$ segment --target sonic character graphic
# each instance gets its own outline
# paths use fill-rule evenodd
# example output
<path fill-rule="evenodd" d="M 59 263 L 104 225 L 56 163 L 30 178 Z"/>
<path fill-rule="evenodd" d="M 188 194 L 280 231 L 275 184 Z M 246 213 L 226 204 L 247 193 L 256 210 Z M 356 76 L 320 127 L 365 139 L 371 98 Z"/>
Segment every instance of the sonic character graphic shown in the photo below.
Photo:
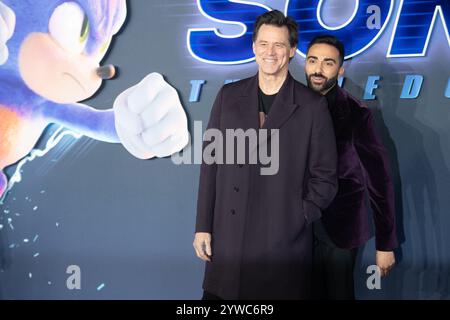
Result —
<path fill-rule="evenodd" d="M 114 36 L 125 22 L 127 12 L 125 0 L 76 0 L 72 1 L 56 0 L 2 0 L 0 4 L 0 198 L 8 185 L 4 169 L 20 160 L 30 153 L 48 125 L 57 124 L 75 132 L 100 141 L 122 144 L 133 156 L 142 159 L 168 156 L 182 149 L 188 141 L 187 119 L 176 90 L 167 83 L 159 73 L 150 73 L 141 82 L 118 95 L 111 109 L 97 110 L 80 102 L 92 96 L 100 87 L 103 80 L 113 78 L 115 71 L 114 66 L 99 66 Z"/>

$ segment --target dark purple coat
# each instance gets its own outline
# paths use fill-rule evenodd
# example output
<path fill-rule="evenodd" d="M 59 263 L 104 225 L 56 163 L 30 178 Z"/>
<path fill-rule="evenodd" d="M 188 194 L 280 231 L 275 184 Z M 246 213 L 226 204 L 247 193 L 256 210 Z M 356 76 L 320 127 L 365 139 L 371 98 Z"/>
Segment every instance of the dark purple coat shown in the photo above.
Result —
<path fill-rule="evenodd" d="M 326 208 L 335 196 L 337 188 L 337 155 L 333 126 L 325 98 L 317 94 L 295 80 L 289 75 L 274 101 L 263 128 L 268 129 L 279 128 L 279 170 L 276 175 L 260 176 L 260 165 L 216 164 L 210 165 L 202 164 L 199 185 L 196 232 L 212 232 L 212 263 L 207 261 L 203 288 L 213 294 L 226 299 L 296 299 L 309 297 L 312 242 L 311 222 L 321 217 L 321 209 Z M 216 128 L 223 132 L 227 129 L 259 129 L 258 104 L 258 75 L 251 78 L 225 85 L 218 94 L 211 112 L 208 128 Z"/>
<path fill-rule="evenodd" d="M 372 111 L 343 89 L 337 87 L 335 103 L 329 106 L 335 127 L 338 153 L 338 167 L 339 183 L 338 194 L 330 206 L 324 213 L 322 219 L 325 229 L 335 244 L 340 247 L 349 249 L 359 247 L 370 238 L 365 194 L 367 189 L 374 218 L 376 245 L 376 250 L 389 251 L 397 247 L 397 243 L 395 223 L 394 194 L 390 174 L 389 163 L 387 153 L 375 131 Z"/>

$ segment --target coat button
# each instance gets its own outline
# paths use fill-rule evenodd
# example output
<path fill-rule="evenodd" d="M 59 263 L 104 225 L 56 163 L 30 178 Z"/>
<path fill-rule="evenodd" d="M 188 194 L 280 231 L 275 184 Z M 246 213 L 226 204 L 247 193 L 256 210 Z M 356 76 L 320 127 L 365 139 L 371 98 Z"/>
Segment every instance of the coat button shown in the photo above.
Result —
<path fill-rule="evenodd" d="M 235 185 L 234 190 L 235 192 L 239 192 L 239 188 L 236 186 Z"/>
<path fill-rule="evenodd" d="M 233 215 L 237 214 L 236 213 L 235 209 L 231 209 L 231 214 Z"/>

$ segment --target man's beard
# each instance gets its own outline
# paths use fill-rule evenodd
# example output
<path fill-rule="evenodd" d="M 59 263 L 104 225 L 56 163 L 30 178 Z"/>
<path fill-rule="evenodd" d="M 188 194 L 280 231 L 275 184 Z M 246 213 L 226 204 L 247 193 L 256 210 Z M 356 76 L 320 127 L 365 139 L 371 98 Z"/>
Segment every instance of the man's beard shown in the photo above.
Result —
<path fill-rule="evenodd" d="M 338 75 L 334 77 L 329 79 L 319 73 L 315 73 L 308 76 L 306 73 L 307 84 L 309 88 L 313 89 L 313 90 L 321 93 L 324 94 L 330 89 L 337 83 Z M 320 77 L 326 80 L 322 85 L 314 85 L 311 79 L 312 76 L 319 77 Z"/>

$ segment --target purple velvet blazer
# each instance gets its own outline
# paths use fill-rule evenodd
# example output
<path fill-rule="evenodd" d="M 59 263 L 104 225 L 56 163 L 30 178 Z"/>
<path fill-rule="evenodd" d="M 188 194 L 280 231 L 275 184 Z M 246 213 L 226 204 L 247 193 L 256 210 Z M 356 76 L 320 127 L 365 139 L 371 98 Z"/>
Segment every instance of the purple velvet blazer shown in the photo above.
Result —
<path fill-rule="evenodd" d="M 395 222 L 394 195 L 393 186 L 391 181 L 389 163 L 387 153 L 375 130 L 372 111 L 343 89 L 338 87 L 334 104 L 329 106 L 335 128 L 338 156 L 338 175 L 339 181 L 338 194 L 330 206 L 324 211 L 322 219 L 325 228 L 331 238 L 337 246 L 348 249 L 359 247 L 370 238 L 366 193 L 369 197 L 369 202 L 373 211 L 376 245 L 376 250 L 389 251 L 397 247 L 397 242 Z"/>

